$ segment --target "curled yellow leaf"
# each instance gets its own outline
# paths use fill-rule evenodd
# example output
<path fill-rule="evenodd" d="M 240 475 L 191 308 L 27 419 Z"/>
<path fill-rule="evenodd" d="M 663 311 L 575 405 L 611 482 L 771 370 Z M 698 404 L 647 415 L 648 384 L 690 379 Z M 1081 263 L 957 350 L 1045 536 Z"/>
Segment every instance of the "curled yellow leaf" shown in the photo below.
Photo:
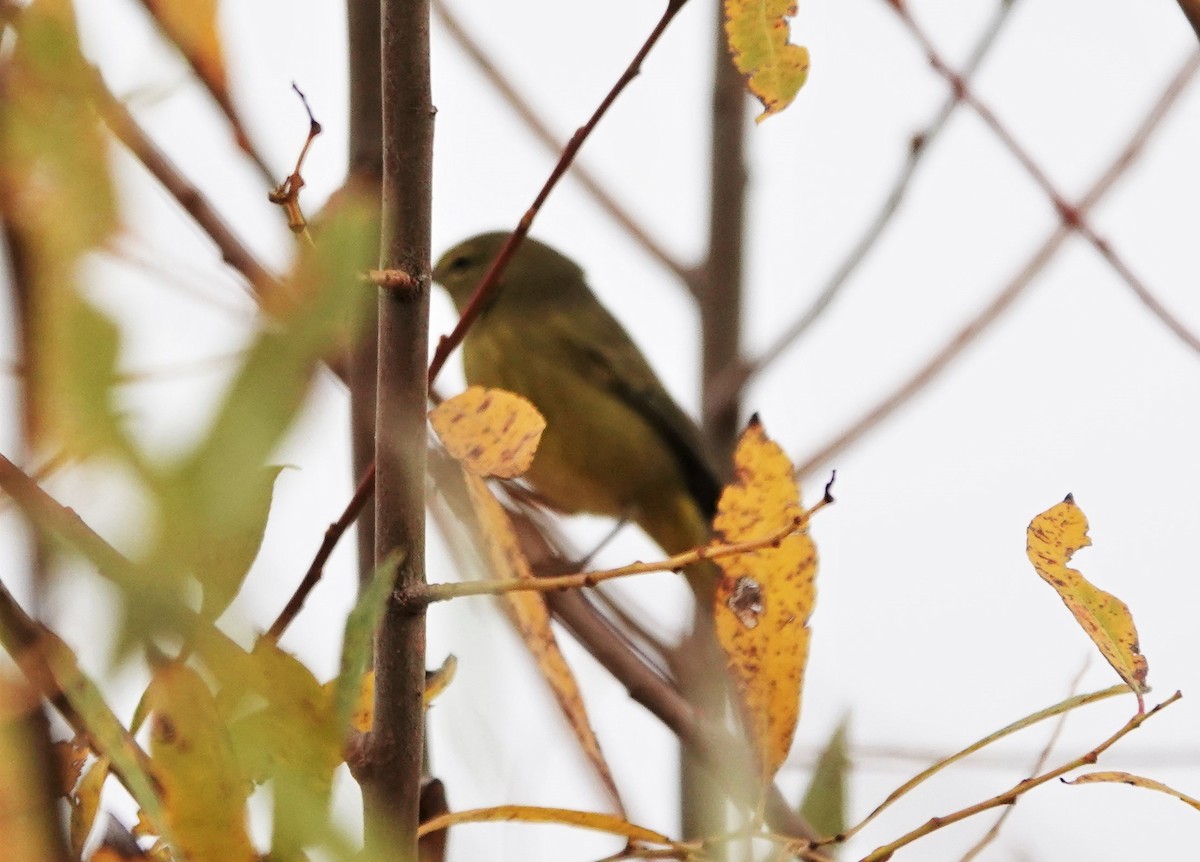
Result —
<path fill-rule="evenodd" d="M 530 590 L 505 592 L 501 598 L 509 615 L 551 689 L 578 742 L 617 809 L 624 810 L 618 789 L 590 722 L 578 683 L 557 642 L 551 624 L 550 613 L 542 593 Z M 534 579 L 529 564 L 522 551 L 509 515 L 480 478 L 465 473 L 470 498 L 488 547 L 493 571 L 500 580 Z"/>
<path fill-rule="evenodd" d="M 1092 585 L 1078 571 L 1066 566 L 1075 552 L 1090 545 L 1087 518 L 1069 494 L 1065 500 L 1034 518 L 1027 529 L 1027 555 L 1039 575 L 1055 589 L 1105 658 L 1132 690 L 1140 695 L 1149 690 L 1146 681 L 1148 669 L 1147 661 L 1140 653 L 1137 631 L 1129 608 L 1120 599 Z"/>
<path fill-rule="evenodd" d="M 513 478 L 522 474 L 529 468 L 546 424 L 544 418 L 527 399 L 505 390 L 472 386 L 459 395 L 444 402 L 430 412 L 431 424 L 451 455 L 475 475 L 484 477 Z"/>
<path fill-rule="evenodd" d="M 1200 811 L 1200 801 L 1156 780 L 1125 772 L 1111 771 L 1104 771 L 1084 774 L 1072 780 L 1063 780 L 1064 784 L 1075 785 L 1106 783 L 1118 783 L 1140 787 L 1164 793 L 1174 797 Z"/>
<path fill-rule="evenodd" d="M 816 548 L 806 531 L 790 534 L 776 545 L 748 553 L 716 559 L 723 573 L 716 590 L 714 616 L 717 638 L 727 658 L 764 777 L 772 777 L 787 756 L 799 717 L 803 679 L 811 634 L 807 624 L 815 603 Z M 792 464 L 780 447 L 768 438 L 756 417 L 740 438 L 735 455 L 736 480 L 723 491 L 714 523 L 715 542 L 729 543 L 742 542 L 783 530 L 789 523 L 799 524 L 803 515 Z"/>
<path fill-rule="evenodd" d="M 755 120 L 760 122 L 769 116 L 780 112 L 790 104 L 807 79 L 809 60 L 807 48 L 789 43 L 789 20 L 798 10 L 794 0 L 724 0 L 725 28 L 729 47 L 736 69 L 747 77 L 749 90 L 762 103 L 764 110 Z"/>

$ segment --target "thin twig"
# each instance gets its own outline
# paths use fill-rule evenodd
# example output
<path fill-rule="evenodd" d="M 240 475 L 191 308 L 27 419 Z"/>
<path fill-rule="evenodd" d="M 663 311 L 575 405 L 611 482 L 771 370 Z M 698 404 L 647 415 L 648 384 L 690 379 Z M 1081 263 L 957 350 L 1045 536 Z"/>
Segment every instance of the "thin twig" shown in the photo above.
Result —
<path fill-rule="evenodd" d="M 917 371 L 895 390 L 860 418 L 800 464 L 796 474 L 802 477 L 810 475 L 869 432 L 939 375 L 954 358 L 990 326 L 1025 290 L 1053 257 L 1072 232 L 1065 224 L 1060 224 L 993 300 L 963 327 Z M 1122 150 L 1082 199 L 1077 208 L 1081 214 L 1086 214 L 1102 199 L 1140 154 L 1145 145 L 1200 68 L 1200 53 L 1192 53 L 1176 72 Z"/>
<path fill-rule="evenodd" d="M 444 0 L 433 0 L 433 9 L 450 36 L 475 63 L 488 82 L 495 88 L 537 140 L 552 153 L 561 153 L 562 142 L 550 129 L 525 98 L 521 95 L 474 38 L 469 34 Z M 689 289 L 695 273 L 664 248 L 636 218 L 583 165 L 576 165 L 573 171 L 573 178 L 613 220 L 623 228 L 629 237 L 649 255 L 671 272 Z"/>
<path fill-rule="evenodd" d="M 796 342 L 820 319 L 871 252 L 898 212 L 909 191 L 918 169 L 961 101 L 952 95 L 942 105 L 923 131 L 913 137 L 907 158 L 881 207 L 807 310 L 767 348 L 757 357 L 742 365 L 727 367 L 713 384 L 713 397 L 716 404 L 722 404 L 775 361 Z M 1002 0 L 996 12 L 974 47 L 961 73 L 966 80 L 972 78 L 990 52 L 1018 0 Z"/>
<path fill-rule="evenodd" d="M 264 159 L 253 145 L 230 96 L 224 77 L 224 68 L 217 66 L 209 59 L 199 56 L 177 28 L 162 17 L 162 4 L 141 0 L 143 6 L 156 23 L 163 37 L 178 49 L 196 76 L 215 102 L 231 128 L 236 144 L 258 169 L 268 185 L 275 183 L 271 171 Z"/>
<path fill-rule="evenodd" d="M 328 527 L 321 544 L 302 580 L 294 593 L 267 632 L 268 637 L 277 641 L 302 608 L 307 597 L 323 576 L 324 567 L 341 537 L 352 525 L 374 490 L 375 470 L 373 464 L 362 478 L 353 496 L 340 517 Z"/>
<path fill-rule="evenodd" d="M 933 832 L 982 812 L 998 807 L 1013 804 L 1018 797 L 1075 769 L 1094 764 L 1106 750 L 1146 721 L 1183 697 L 1179 691 L 1167 699 L 1147 712 L 1135 714 L 1125 725 L 1107 739 L 1085 754 L 1048 772 L 1023 780 L 1005 791 L 979 803 L 964 808 L 944 816 L 931 818 L 920 826 L 888 844 L 879 847 L 863 859 L 862 862 L 883 862 L 892 858 L 897 850 Z"/>
<path fill-rule="evenodd" d="M 960 862 L 972 862 L 988 846 L 996 839 L 1005 823 L 1015 809 L 1015 805 L 1005 807 L 987 832 L 961 857 Z M 1066 725 L 1069 713 L 1064 711 L 1058 718 L 1048 739 L 1028 772 L 1035 775 L 1043 770 Z M 1078 673 L 1069 686 L 1069 696 L 1075 696 L 1090 664 L 1090 660 L 1084 662 Z"/>
<path fill-rule="evenodd" d="M 643 60 L 688 0 L 669 0 L 661 17 L 631 62 L 585 124 L 574 133 L 563 150 L 558 162 L 526 212 L 489 268 L 450 334 L 441 338 L 429 367 L 428 380 L 431 386 L 449 356 L 462 340 L 467 330 L 499 285 L 499 279 L 511 258 L 528 232 L 534 219 L 551 192 L 570 167 L 578 151 L 616 99 L 638 74 Z"/>
<path fill-rule="evenodd" d="M 922 770 L 895 789 L 860 822 L 822 843 L 843 843 L 861 831 L 898 800 L 941 771 L 958 763 L 994 743 L 1047 719 L 1108 698 L 1128 693 L 1130 689 L 1123 683 L 1102 690 L 1072 697 L 1009 724 L 953 754 L 941 759 Z"/>
<path fill-rule="evenodd" d="M 790 535 L 805 528 L 811 516 L 828 504 L 826 498 L 782 528 L 760 538 L 736 543 L 707 545 L 657 561 L 649 562 L 638 562 L 615 568 L 562 575 L 491 581 L 477 581 L 431 584 L 427 588 L 426 601 L 430 603 L 471 595 L 498 595 L 516 591 L 548 592 L 593 587 L 605 581 L 627 576 L 664 571 L 681 571 L 700 562 L 748 553 L 777 545 Z"/>
<path fill-rule="evenodd" d="M 1145 306 L 1181 340 L 1194 351 L 1200 352 L 1200 340 L 1163 306 L 1117 254 L 1108 240 L 1100 236 L 1086 220 L 1086 215 L 1082 210 L 1071 205 L 1029 153 L 1016 139 L 988 105 L 982 101 L 968 84 L 965 77 L 955 72 L 939 53 L 926 34 L 904 6 L 899 6 L 901 18 L 927 55 L 931 65 L 950 85 L 955 96 L 970 106 L 1017 160 L 1046 195 L 1064 223 L 1085 238 L 1105 259 Z"/>
<path fill-rule="evenodd" d="M 93 96 L 101 117 L 111 130 L 211 239 L 216 244 L 225 262 L 244 276 L 259 296 L 278 291 L 279 282 L 262 264 L 226 223 L 197 187 L 187 179 L 152 141 L 125 106 L 111 93 L 97 73 L 94 78 Z"/>

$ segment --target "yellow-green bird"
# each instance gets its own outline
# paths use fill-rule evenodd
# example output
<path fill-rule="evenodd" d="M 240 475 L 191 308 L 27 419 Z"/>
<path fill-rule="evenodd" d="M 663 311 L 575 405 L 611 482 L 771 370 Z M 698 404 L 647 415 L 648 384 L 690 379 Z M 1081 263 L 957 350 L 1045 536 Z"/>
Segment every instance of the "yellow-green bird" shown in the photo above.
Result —
<path fill-rule="evenodd" d="M 587 512 L 635 521 L 665 551 L 673 554 L 706 543 L 720 487 L 697 426 L 673 400 L 630 337 L 589 289 L 582 270 L 572 260 L 542 243 L 527 237 L 507 265 L 497 292 L 467 333 L 462 347 L 467 383 L 510 390 L 530 400 L 546 418 L 546 430 L 526 478 L 550 503 L 566 512 Z M 508 237 L 505 233 L 487 233 L 464 241 L 443 254 L 432 276 L 449 291 L 460 313 Z"/>

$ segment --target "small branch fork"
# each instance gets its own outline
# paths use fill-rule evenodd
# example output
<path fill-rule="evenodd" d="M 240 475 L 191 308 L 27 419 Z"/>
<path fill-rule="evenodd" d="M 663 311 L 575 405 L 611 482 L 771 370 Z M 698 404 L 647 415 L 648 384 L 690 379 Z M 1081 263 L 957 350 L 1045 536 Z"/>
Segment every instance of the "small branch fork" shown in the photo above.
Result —
<path fill-rule="evenodd" d="M 1014 301 L 1031 285 L 1072 233 L 1072 228 L 1061 222 L 1002 290 L 974 317 L 957 332 L 920 368 L 911 375 L 895 390 L 797 467 L 797 475 L 803 477 L 814 472 L 868 433 L 932 381 L 968 346 L 993 324 Z M 1177 70 L 1120 152 L 1083 197 L 1077 207 L 1080 217 L 1086 216 L 1103 198 L 1136 160 L 1149 140 L 1200 70 L 1200 53 L 1192 53 Z"/>
<path fill-rule="evenodd" d="M 1087 214 L 1081 206 L 1072 205 L 1055 186 L 1047 174 L 1001 122 L 992 109 L 977 96 L 964 77 L 953 70 L 937 50 L 928 36 L 902 4 L 895 6 L 902 21 L 926 54 L 932 67 L 950 86 L 955 99 L 969 105 L 1018 161 L 1044 193 L 1059 215 L 1063 224 L 1087 240 L 1101 255 L 1147 308 L 1182 341 L 1195 352 L 1200 353 L 1200 340 L 1166 309 L 1117 254 L 1109 241 L 1099 235 L 1086 220 Z"/>
<path fill-rule="evenodd" d="M 1052 770 L 1021 781 L 999 794 L 975 804 L 941 817 L 934 817 L 894 841 L 879 847 L 863 858 L 860 862 L 887 862 L 897 850 L 935 831 L 988 810 L 1014 804 L 1018 797 L 1039 786 L 1061 777 L 1076 769 L 1094 764 L 1103 753 L 1124 737 L 1141 726 L 1146 721 L 1181 699 L 1182 693 L 1177 691 L 1170 697 L 1147 712 L 1135 714 L 1115 733 L 1085 754 Z"/>
<path fill-rule="evenodd" d="M 294 82 L 290 85 L 301 101 L 309 119 L 309 130 L 293 171 L 281 184 L 268 194 L 269 201 L 282 207 L 286 213 L 288 227 L 293 233 L 307 235 L 308 224 L 299 205 L 299 193 L 305 185 L 301 172 L 303 163 L 315 138 L 322 133 L 322 126 L 315 118 L 305 95 Z"/>
<path fill-rule="evenodd" d="M 780 529 L 760 538 L 736 543 L 707 545 L 654 562 L 637 562 L 616 568 L 531 579 L 523 578 L 487 582 L 483 581 L 431 584 L 417 600 L 431 603 L 469 595 L 497 595 L 521 590 L 544 592 L 593 587 L 605 581 L 632 575 L 669 571 L 678 572 L 699 562 L 744 554 L 771 547 L 776 547 L 789 536 L 807 528 L 812 516 L 835 501 L 830 492 L 831 480 L 821 501 Z"/>

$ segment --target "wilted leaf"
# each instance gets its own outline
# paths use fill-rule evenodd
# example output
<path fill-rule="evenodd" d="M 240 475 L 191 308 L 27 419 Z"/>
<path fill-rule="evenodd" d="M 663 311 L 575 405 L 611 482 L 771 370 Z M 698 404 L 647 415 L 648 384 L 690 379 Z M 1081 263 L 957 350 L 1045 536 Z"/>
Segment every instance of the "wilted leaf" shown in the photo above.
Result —
<path fill-rule="evenodd" d="M 827 836 L 838 835 L 846 829 L 848 804 L 847 795 L 848 780 L 852 764 L 848 752 L 848 720 L 844 719 L 835 729 L 824 749 L 820 754 L 799 812 L 816 831 L 818 835 Z"/>
<path fill-rule="evenodd" d="M 543 417 L 527 399 L 505 390 L 472 386 L 462 393 L 440 404 L 428 414 L 432 425 L 450 454 L 476 475 L 484 477 L 515 478 L 529 469 L 546 423 Z"/>
<path fill-rule="evenodd" d="M 788 754 L 798 720 L 804 671 L 811 634 L 807 624 L 815 602 L 816 550 L 807 532 L 791 534 L 775 546 L 716 560 L 723 573 L 715 594 L 714 618 L 718 640 L 726 654 L 764 777 L 772 777 Z M 780 448 L 768 439 L 756 417 L 740 438 L 735 455 L 736 480 L 723 491 L 714 523 L 715 543 L 737 543 L 773 535 L 799 520 L 803 514 L 792 464 Z"/>
<path fill-rule="evenodd" d="M 1063 779 L 1063 783 L 1070 785 L 1077 785 L 1103 783 L 1119 783 L 1157 791 L 1170 795 L 1200 811 L 1200 801 L 1155 780 L 1125 772 L 1111 771 L 1104 771 L 1085 774 L 1071 780 Z"/>
<path fill-rule="evenodd" d="M 619 811 L 624 811 L 618 790 L 589 721 L 578 684 L 558 645 L 551 626 L 549 610 L 540 592 L 522 590 L 505 593 L 501 597 L 517 629 L 548 684 L 584 752 Z M 473 475 L 465 474 L 472 503 L 488 546 L 493 572 L 498 579 L 533 579 L 528 563 L 521 551 L 508 514 L 492 494 L 483 480 Z"/>
<path fill-rule="evenodd" d="M 4 609 L 13 616 L 11 620 L 0 614 L 0 639 L 28 678 L 35 681 L 39 691 L 46 693 L 61 692 L 88 731 L 90 742 L 96 754 L 109 760 L 122 777 L 123 784 L 140 807 L 159 829 L 164 829 L 162 811 L 146 757 L 136 742 L 108 707 L 98 688 L 80 669 L 73 653 L 67 644 L 47 629 L 36 623 L 15 606 Z M 37 634 L 31 640 L 17 631 L 18 623 L 20 628 Z"/>
<path fill-rule="evenodd" d="M 69 741 L 61 741 L 54 743 L 54 748 L 59 761 L 60 771 L 60 795 L 67 796 L 72 792 L 78 782 L 88 755 L 88 749 L 86 741 L 77 736 Z"/>
<path fill-rule="evenodd" d="M 228 734 L 208 687 L 193 670 L 175 662 L 157 669 L 147 696 L 151 711 L 151 758 L 173 844 L 186 859 L 249 862 L 257 857 L 247 834 L 246 805 L 251 785 L 240 768 Z"/>
<path fill-rule="evenodd" d="M 737 70 L 747 77 L 749 89 L 764 106 L 764 111 L 756 118 L 758 122 L 787 108 L 807 79 L 810 56 L 806 48 L 789 43 L 789 19 L 797 13 L 796 0 L 724 0 L 725 28 L 730 51 Z"/>
<path fill-rule="evenodd" d="M 1105 658 L 1121 677 L 1139 696 L 1149 690 L 1146 684 L 1148 662 L 1140 653 L 1136 629 L 1129 609 L 1121 600 L 1089 583 L 1080 572 L 1066 566 L 1076 551 L 1090 545 L 1087 519 L 1069 494 L 1064 501 L 1034 518 L 1027 529 L 1027 555 L 1036 570 L 1055 589 Z"/>
<path fill-rule="evenodd" d="M 81 857 L 84 846 L 93 828 L 98 811 L 102 789 L 110 771 L 108 760 L 101 758 L 92 763 L 70 799 L 70 814 L 69 831 L 72 850 L 77 857 Z"/>

